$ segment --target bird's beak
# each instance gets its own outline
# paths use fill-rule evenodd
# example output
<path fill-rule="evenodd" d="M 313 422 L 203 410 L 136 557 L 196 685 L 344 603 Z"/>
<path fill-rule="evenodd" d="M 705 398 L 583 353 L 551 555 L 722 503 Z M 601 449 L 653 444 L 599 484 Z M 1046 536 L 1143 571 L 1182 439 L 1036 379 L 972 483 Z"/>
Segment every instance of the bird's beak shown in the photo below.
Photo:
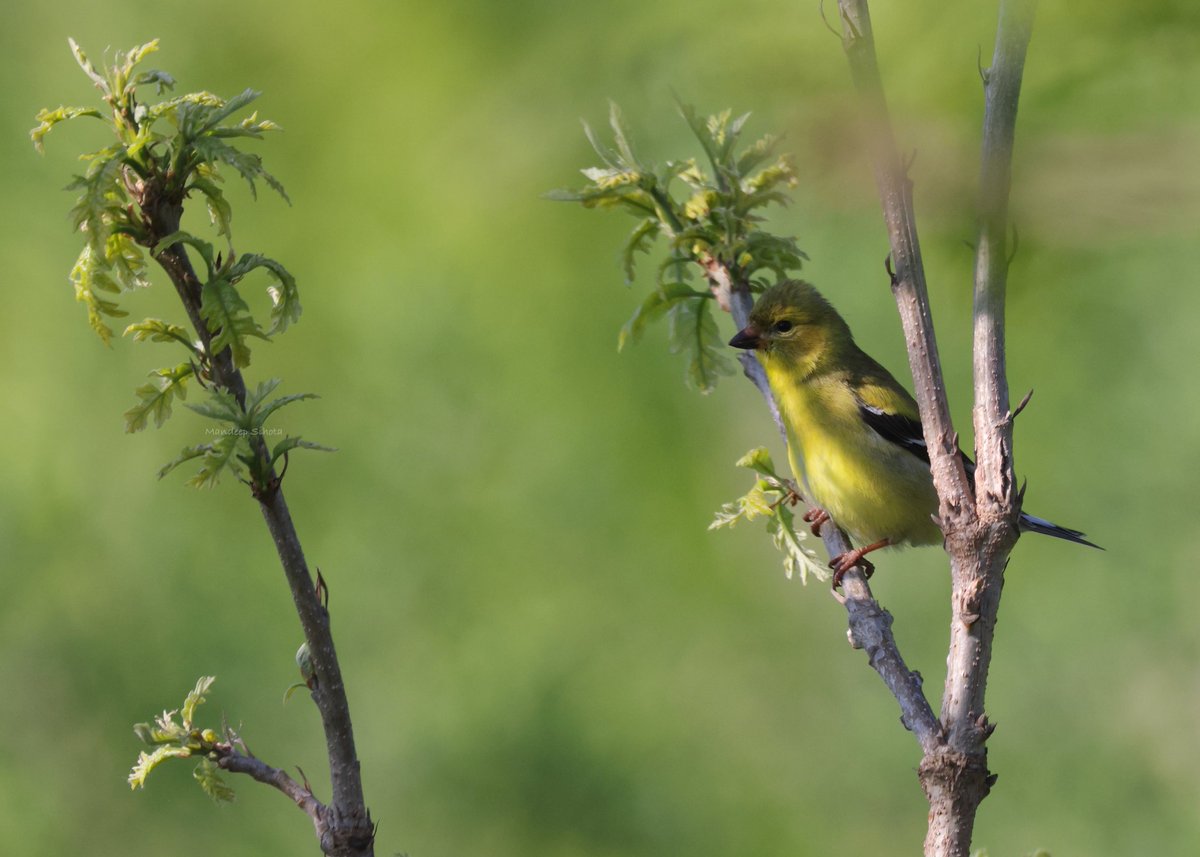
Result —
<path fill-rule="evenodd" d="M 757 349 L 761 347 L 762 341 L 760 333 L 756 327 L 751 324 L 740 331 L 730 340 L 729 345 L 736 348 L 751 350 Z"/>

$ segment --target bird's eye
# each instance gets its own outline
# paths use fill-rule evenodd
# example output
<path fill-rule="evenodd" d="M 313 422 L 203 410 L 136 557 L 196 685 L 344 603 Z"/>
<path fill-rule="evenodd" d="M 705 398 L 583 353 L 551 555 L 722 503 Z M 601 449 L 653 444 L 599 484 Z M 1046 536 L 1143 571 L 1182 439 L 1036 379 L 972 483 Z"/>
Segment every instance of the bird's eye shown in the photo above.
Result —
<path fill-rule="evenodd" d="M 774 333 L 785 334 L 791 331 L 795 327 L 792 321 L 784 319 L 776 322 L 773 326 L 772 329 Z"/>

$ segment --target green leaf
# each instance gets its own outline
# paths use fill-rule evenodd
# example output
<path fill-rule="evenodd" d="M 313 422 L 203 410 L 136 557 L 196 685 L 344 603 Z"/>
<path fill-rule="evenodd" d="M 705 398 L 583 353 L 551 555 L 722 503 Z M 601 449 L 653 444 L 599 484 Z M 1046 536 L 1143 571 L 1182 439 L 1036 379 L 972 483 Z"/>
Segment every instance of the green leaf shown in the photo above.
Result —
<path fill-rule="evenodd" d="M 101 92 L 106 97 L 112 94 L 108 80 L 98 72 L 73 38 L 68 38 L 68 42 L 78 64 Z"/>
<path fill-rule="evenodd" d="M 216 228 L 219 235 L 231 240 L 232 207 L 215 181 L 203 176 L 198 176 L 192 180 L 189 188 L 201 191 L 205 196 L 211 222 Z"/>
<path fill-rule="evenodd" d="M 140 73 L 133 81 L 133 86 L 137 87 L 150 84 L 154 84 L 158 95 L 164 94 L 165 92 L 174 88 L 176 81 L 171 75 L 164 71 L 160 70 L 151 70 Z"/>
<path fill-rule="evenodd" d="M 96 259 L 107 259 L 107 239 L 118 225 L 124 228 L 129 226 L 128 216 L 125 210 L 128 200 L 127 193 L 122 182 L 121 147 L 115 146 L 93 154 L 85 175 L 76 178 L 67 188 L 84 190 L 70 213 L 75 226 L 86 233 Z"/>
<path fill-rule="evenodd" d="M 715 515 L 714 519 L 709 525 L 708 529 L 712 530 L 724 527 L 732 527 L 740 521 L 752 521 L 759 517 L 773 514 L 771 500 L 768 496 L 766 484 L 758 480 L 751 491 L 731 503 L 726 503 Z"/>
<path fill-rule="evenodd" d="M 622 351 L 626 344 L 639 341 L 647 324 L 658 319 L 680 301 L 695 298 L 703 298 L 704 294 L 696 291 L 685 285 L 677 283 L 668 283 L 657 288 L 649 294 L 622 328 L 618 340 L 618 351 Z"/>
<path fill-rule="evenodd" d="M 225 163 L 232 167 L 247 181 L 253 196 L 257 197 L 257 188 L 256 181 L 260 179 L 264 181 L 290 204 L 290 200 L 282 184 L 272 175 L 263 168 L 261 159 L 257 154 L 243 152 L 213 136 L 209 135 L 193 140 L 190 145 L 202 161 L 212 164 Z"/>
<path fill-rule="evenodd" d="M 117 76 L 113 82 L 121 84 L 116 88 L 123 95 L 128 95 L 137 84 L 133 76 L 134 69 L 144 58 L 158 49 L 159 43 L 158 38 L 146 43 L 135 47 L 126 53 L 123 64 L 116 70 Z"/>
<path fill-rule="evenodd" d="M 175 126 L 180 126 L 180 108 L 186 105 L 202 105 L 212 107 L 218 107 L 224 103 L 223 99 L 213 93 L 206 91 L 200 91 L 181 95 L 147 107 L 147 122 L 152 123 L 163 117 L 170 119 Z"/>
<path fill-rule="evenodd" d="M 281 379 L 277 378 L 271 378 L 259 383 L 253 391 L 247 391 L 245 406 L 246 413 L 254 412 L 259 406 L 281 383 Z"/>
<path fill-rule="evenodd" d="M 626 167 L 642 171 L 639 161 L 633 150 L 620 108 L 615 101 L 609 100 L 609 122 L 617 148 L 620 163 Z"/>
<path fill-rule="evenodd" d="M 151 249 L 151 254 L 157 257 L 177 243 L 193 247 L 201 256 L 205 263 L 210 279 L 215 273 L 215 252 L 211 243 L 183 230 L 178 230 L 158 239 Z"/>
<path fill-rule="evenodd" d="M 141 752 L 127 779 L 132 789 L 144 788 L 146 779 L 152 770 L 160 764 L 170 758 L 185 758 L 191 756 L 191 750 L 186 747 L 163 745 L 154 749 L 151 753 Z"/>
<path fill-rule="evenodd" d="M 264 425 L 267 419 L 276 411 L 292 402 L 319 398 L 316 394 L 308 393 L 299 393 L 277 398 L 266 404 L 252 409 L 251 417 L 253 425 L 260 427 Z"/>
<path fill-rule="evenodd" d="M 209 111 L 203 122 L 189 136 L 199 136 L 215 129 L 224 119 L 243 108 L 258 98 L 262 93 L 248 88 L 241 93 L 227 100 L 223 105 Z"/>
<path fill-rule="evenodd" d="M 193 776 L 205 793 L 217 804 L 233 802 L 235 798 L 235 792 L 224 780 L 220 775 L 218 766 L 208 758 L 202 758 L 193 771 Z"/>
<path fill-rule="evenodd" d="M 758 447 L 749 451 L 736 462 L 736 466 L 753 470 L 762 475 L 778 479 L 772 460 L 768 451 L 765 447 Z"/>
<path fill-rule="evenodd" d="M 671 353 L 684 353 L 686 359 L 685 382 L 687 386 L 704 394 L 710 393 L 715 387 L 719 376 L 732 374 L 734 370 L 732 362 L 724 355 L 724 344 L 719 337 L 716 324 L 710 313 L 711 301 L 702 296 L 674 303 L 668 311 Z"/>
<path fill-rule="evenodd" d="M 273 464 L 281 457 L 293 449 L 300 448 L 318 451 L 337 452 L 337 448 L 334 448 L 303 440 L 299 437 L 287 436 L 275 446 L 271 454 L 271 463 Z"/>
<path fill-rule="evenodd" d="M 89 324 L 106 345 L 110 345 L 113 332 L 104 320 L 105 317 L 123 317 L 129 314 L 120 309 L 117 302 L 100 296 L 96 291 L 119 292 L 119 287 L 109 274 L 106 266 L 98 265 L 90 243 L 84 247 L 70 273 L 69 277 L 74 287 L 76 300 L 83 303 L 87 306 Z"/>
<path fill-rule="evenodd" d="M 233 429 L 222 435 L 208 447 L 201 461 L 201 468 L 187 483 L 190 487 L 203 488 L 210 488 L 214 486 L 223 472 L 227 470 L 240 477 L 242 468 L 239 462 L 239 455 L 246 446 L 241 430 Z"/>
<path fill-rule="evenodd" d="M 189 362 L 170 368 L 159 369 L 151 374 L 153 381 L 140 387 L 135 391 L 140 401 L 137 405 L 125 412 L 125 431 L 131 433 L 143 430 L 146 426 L 149 418 L 153 417 L 157 429 L 172 415 L 171 406 L 174 398 L 186 399 L 186 381 L 194 374 L 194 365 Z"/>
<path fill-rule="evenodd" d="M 273 321 L 268 336 L 286 330 L 289 324 L 298 321 L 301 313 L 298 290 L 295 280 L 283 265 L 274 260 L 258 254 L 243 254 L 227 273 L 231 282 L 235 283 L 255 269 L 264 269 L 275 282 L 267 289 L 272 302 L 271 316 Z"/>
<path fill-rule="evenodd" d="M 194 721 L 194 714 L 197 707 L 205 702 L 204 694 L 208 691 L 215 681 L 215 676 L 201 676 L 196 684 L 186 697 L 180 713 L 184 728 L 190 730 Z"/>
<path fill-rule="evenodd" d="M 201 353 L 192 340 L 187 330 L 181 326 L 168 323 L 159 319 L 147 318 L 141 322 L 128 325 L 122 334 L 126 336 L 133 334 L 135 343 L 149 340 L 156 342 L 164 342 L 175 341 L 185 346 L 193 356 L 197 358 L 201 357 Z"/>
<path fill-rule="evenodd" d="M 648 254 L 651 245 L 659 234 L 661 228 L 660 221 L 656 218 L 647 218 L 639 222 L 631 233 L 623 249 L 622 258 L 626 284 L 632 283 L 635 275 L 635 255 L 640 252 Z"/>
<path fill-rule="evenodd" d="M 206 417 L 238 426 L 245 427 L 246 414 L 233 395 L 226 391 L 218 389 L 212 389 L 208 400 L 204 402 L 186 404 L 188 408 Z"/>
<path fill-rule="evenodd" d="M 193 459 L 205 456 L 212 448 L 212 444 L 202 444 L 184 448 L 180 455 L 162 467 L 158 472 L 157 476 L 160 480 L 177 467 L 182 464 Z"/>
<path fill-rule="evenodd" d="M 758 140 L 740 154 L 736 161 L 736 171 L 739 176 L 746 176 L 752 170 L 774 155 L 782 138 L 778 136 L 768 134 Z"/>
<path fill-rule="evenodd" d="M 249 366 L 251 353 L 245 340 L 249 337 L 268 338 L 249 313 L 249 307 L 227 278 L 222 276 L 208 281 L 202 287 L 200 313 L 212 335 L 210 347 L 213 355 L 217 355 L 226 347 L 231 348 L 234 364 L 238 368 Z"/>
<path fill-rule="evenodd" d="M 736 466 L 748 468 L 759 474 L 750 492 L 734 501 L 723 505 L 709 526 L 709 530 L 733 526 L 740 521 L 751 521 L 764 516 L 767 520 L 767 529 L 777 549 L 784 554 L 784 573 L 789 579 L 797 574 L 805 584 L 810 574 L 821 580 L 828 580 L 831 572 L 818 561 L 815 553 L 804 544 L 808 533 L 796 530 L 793 509 L 800 496 L 793 481 L 778 476 L 767 449 L 761 447 L 748 451 L 738 462 Z"/>
<path fill-rule="evenodd" d="M 108 268 L 112 270 L 124 291 L 149 287 L 150 283 L 143 250 L 130 235 L 122 232 L 114 232 L 107 237 L 105 252 L 105 262 Z"/>
<path fill-rule="evenodd" d="M 798 573 L 802 583 L 806 583 L 810 574 L 822 581 L 828 580 L 831 575 L 830 570 L 821 564 L 813 551 L 802 545 L 805 535 L 796 531 L 794 524 L 794 517 L 787 503 L 779 503 L 775 508 L 775 513 L 768 521 L 767 528 L 775 545 L 784 555 L 784 564 L 785 576 L 790 579 Z"/>
<path fill-rule="evenodd" d="M 95 108 L 72 107 L 60 106 L 54 110 L 42 109 L 36 114 L 35 118 L 40 124 L 30 131 L 30 136 L 36 150 L 40 153 L 44 153 L 44 138 L 54 126 L 61 122 L 82 116 L 86 116 L 103 119 L 103 114 Z"/>
<path fill-rule="evenodd" d="M 286 705 L 295 692 L 302 689 L 307 689 L 307 685 L 303 682 L 296 682 L 286 688 L 282 702 Z"/>

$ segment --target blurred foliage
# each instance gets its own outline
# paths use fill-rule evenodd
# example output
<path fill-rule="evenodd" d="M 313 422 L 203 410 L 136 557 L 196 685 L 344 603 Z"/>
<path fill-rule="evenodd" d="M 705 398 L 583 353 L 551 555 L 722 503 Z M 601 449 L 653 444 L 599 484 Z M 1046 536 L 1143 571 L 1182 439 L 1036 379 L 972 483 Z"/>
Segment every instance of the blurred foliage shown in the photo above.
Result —
<path fill-rule="evenodd" d="M 304 288 L 305 323 L 253 357 L 258 378 L 301 377 L 324 397 L 306 405 L 302 432 L 283 409 L 278 427 L 340 447 L 288 476 L 288 500 L 309 555 L 325 576 L 382 854 L 439 855 L 885 854 L 918 852 L 927 811 L 913 772 L 919 751 L 873 672 L 844 642 L 844 612 L 818 588 L 784 580 L 769 540 L 748 527 L 706 535 L 713 508 L 746 490 L 729 461 L 773 434 L 756 390 L 733 380 L 703 398 L 680 386 L 678 359 L 657 346 L 614 352 L 612 338 L 642 299 L 615 286 L 628 224 L 541 200 L 545 188 L 570 185 L 591 154 L 577 124 L 619 101 L 652 164 L 695 144 L 671 97 L 752 110 L 755 127 L 783 130 L 798 183 L 789 209 L 771 208 L 770 232 L 803 235 L 805 274 L 829 295 L 876 357 L 899 374 L 906 358 L 883 265 L 886 243 L 872 180 L 853 131 L 846 61 L 813 5 L 694 3 L 686 16 L 665 3 L 313 3 L 91 3 L 10 7 L 0 39 L 6 93 L 0 151 L 10 168 L 1 210 L 9 325 L 0 343 L 3 372 L 0 521 L 5 597 L 0 607 L 0 722 L 15 739 L 0 749 L 0 836 L 48 855 L 310 853 L 312 829 L 274 790 L 243 785 L 233 806 L 198 801 L 186 766 L 163 766 L 152 788 L 129 795 L 130 724 L 157 710 L 196 675 L 220 674 L 221 699 L 257 756 L 323 781 L 323 741 L 315 710 L 279 700 L 295 676 L 296 625 L 270 541 L 239 484 L 193 493 L 151 475 L 190 441 L 183 419 L 131 441 L 119 415 L 130 382 L 168 362 L 82 332 L 66 273 L 79 249 L 60 188 L 77 168 L 73 153 L 110 145 L 100 122 L 81 118 L 37 159 L 24 132 L 44 104 L 86 104 L 95 91 L 64 54 L 67 35 L 96 48 L 160 38 L 182 91 L 260 89 L 282 127 L 268 154 L 295 207 L 267 195 L 235 222 L 238 245 L 284 260 Z M 1017 424 L 1016 460 L 1037 512 L 1104 537 L 1101 557 L 1022 539 L 1009 569 L 989 692 L 996 730 L 988 761 L 1001 778 L 980 812 L 977 843 L 991 854 L 1189 854 L 1200 837 L 1196 808 L 1200 550 L 1189 536 L 1200 460 L 1200 399 L 1193 394 L 1200 199 L 1200 30 L 1190 4 L 1071 4 L 1044 0 L 1036 19 L 1018 125 L 1013 208 L 1022 243 L 1009 276 L 1011 385 L 1038 392 Z M 993 40 L 994 7 L 926 2 L 873 8 L 883 70 L 903 145 L 918 151 L 912 174 L 948 392 L 969 444 L 971 213 L 982 99 L 976 65 Z M 889 553 L 872 581 L 911 664 L 940 689 L 948 616 L 945 556 L 932 549 Z M 171 318 L 178 300 L 162 278 L 119 299 L 134 318 Z M 241 180 L 221 187 L 236 210 L 251 200 Z M 182 228 L 203 235 L 210 219 L 201 204 Z M 871 821 L 849 826 L 837 805 L 848 800 Z M 255 316 L 269 318 L 269 296 L 246 293 Z"/>

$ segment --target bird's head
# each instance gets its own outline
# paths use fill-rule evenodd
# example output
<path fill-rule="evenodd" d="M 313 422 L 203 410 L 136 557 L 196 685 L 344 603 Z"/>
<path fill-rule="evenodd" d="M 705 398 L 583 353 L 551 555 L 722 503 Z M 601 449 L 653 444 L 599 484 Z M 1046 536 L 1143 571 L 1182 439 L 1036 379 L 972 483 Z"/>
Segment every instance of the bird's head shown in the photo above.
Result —
<path fill-rule="evenodd" d="M 751 312 L 748 325 L 732 338 L 729 344 L 734 347 L 757 351 L 762 361 L 769 366 L 776 362 L 810 372 L 842 345 L 853 341 L 848 327 L 839 314 L 813 286 L 803 281 L 792 280 L 782 282 L 763 292 Z"/>

